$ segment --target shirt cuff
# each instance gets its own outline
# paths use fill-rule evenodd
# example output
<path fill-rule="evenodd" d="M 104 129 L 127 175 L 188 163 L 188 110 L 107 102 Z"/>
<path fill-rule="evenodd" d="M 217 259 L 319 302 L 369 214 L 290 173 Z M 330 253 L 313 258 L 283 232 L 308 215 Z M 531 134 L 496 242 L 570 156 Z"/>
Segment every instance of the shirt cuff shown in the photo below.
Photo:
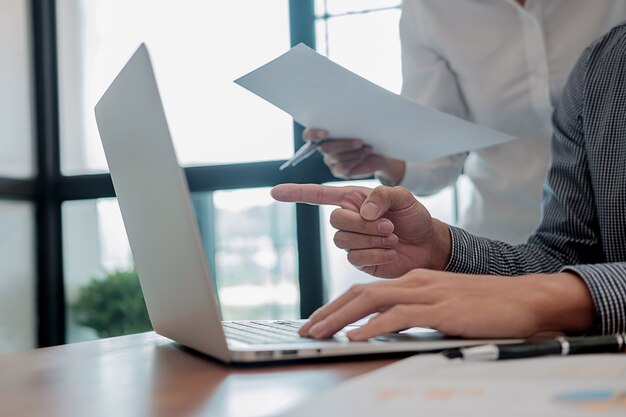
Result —
<path fill-rule="evenodd" d="M 374 176 L 380 181 L 382 185 L 392 187 L 398 186 L 401 183 L 392 181 L 381 175 L 377 174 Z"/>
<path fill-rule="evenodd" d="M 489 246 L 486 239 L 474 236 L 462 229 L 453 226 L 449 226 L 452 244 L 450 260 L 444 271 L 450 272 L 480 275 L 489 273 L 489 262 L 490 256 Z"/>
<path fill-rule="evenodd" d="M 413 191 L 413 193 L 422 196 L 432 195 L 448 186 L 453 185 L 462 171 L 467 155 L 467 153 L 450 156 L 427 162 L 418 163 L 406 160 L 405 173 L 400 185 Z"/>
<path fill-rule="evenodd" d="M 622 263 L 608 263 L 603 264 L 568 266 L 562 268 L 560 272 L 572 272 L 577 274 L 584 282 L 587 286 L 590 292 L 595 306 L 598 319 L 597 327 L 594 332 L 605 334 L 613 334 L 626 331 L 626 264 Z"/>

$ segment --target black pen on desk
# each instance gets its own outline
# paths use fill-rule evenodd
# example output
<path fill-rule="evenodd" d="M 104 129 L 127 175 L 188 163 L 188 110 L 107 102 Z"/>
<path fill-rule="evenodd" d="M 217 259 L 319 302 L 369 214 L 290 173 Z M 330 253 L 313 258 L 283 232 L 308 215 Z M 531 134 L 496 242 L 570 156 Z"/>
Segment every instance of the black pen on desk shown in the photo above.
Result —
<path fill-rule="evenodd" d="M 475 360 L 479 361 L 524 358 L 552 355 L 564 355 L 598 353 L 615 353 L 624 351 L 626 347 L 626 333 L 606 336 L 576 337 L 561 337 L 551 340 L 540 340 L 509 344 L 490 344 L 472 347 L 446 350 L 442 353 L 449 358 L 462 358 L 466 360 Z"/>

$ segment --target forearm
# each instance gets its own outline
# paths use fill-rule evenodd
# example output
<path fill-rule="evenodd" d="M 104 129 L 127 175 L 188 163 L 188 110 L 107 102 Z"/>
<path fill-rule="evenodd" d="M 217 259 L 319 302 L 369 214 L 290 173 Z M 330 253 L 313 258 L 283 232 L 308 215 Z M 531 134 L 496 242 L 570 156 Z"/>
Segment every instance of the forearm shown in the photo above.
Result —
<path fill-rule="evenodd" d="M 434 237 L 435 235 L 434 243 L 432 249 L 429 269 L 441 271 L 445 270 L 450 261 L 452 253 L 452 238 L 450 229 L 448 225 L 436 219 L 433 219 Z"/>
<path fill-rule="evenodd" d="M 609 263 L 589 265 L 566 266 L 562 268 L 563 271 L 576 273 L 584 282 L 589 290 L 594 303 L 597 320 L 596 326 L 593 331 L 602 334 L 612 334 L 620 332 L 626 332 L 626 263 Z"/>
<path fill-rule="evenodd" d="M 536 327 L 535 334 L 541 334 L 559 332 L 574 334 L 588 333 L 593 328 L 597 317 L 593 299 L 588 288 L 585 283 L 577 274 L 569 272 L 563 272 L 555 274 L 538 274 L 516 280 L 521 283 L 526 279 L 530 286 L 525 285 L 527 291 L 520 291 L 515 296 L 526 297 L 525 303 L 536 316 Z"/>
<path fill-rule="evenodd" d="M 516 276 L 539 273 L 548 273 L 557 272 L 565 265 L 577 263 L 575 258 L 568 255 L 556 252 L 545 246 L 538 244 L 512 245 L 502 242 L 479 237 L 470 234 L 461 229 L 450 226 L 451 248 L 449 261 L 445 269 L 446 271 L 482 275 Z"/>
<path fill-rule="evenodd" d="M 580 259 L 539 244 L 512 245 L 473 236 L 457 228 L 450 227 L 451 248 L 450 259 L 445 270 L 476 275 L 488 275 L 515 276 L 540 273 L 545 274 L 562 272 L 575 273 L 585 285 L 592 298 L 595 310 L 596 323 L 592 333 L 610 334 L 626 331 L 626 263 L 614 263 L 580 264 Z M 555 293 L 553 298 L 556 305 L 569 299 L 566 293 Z"/>

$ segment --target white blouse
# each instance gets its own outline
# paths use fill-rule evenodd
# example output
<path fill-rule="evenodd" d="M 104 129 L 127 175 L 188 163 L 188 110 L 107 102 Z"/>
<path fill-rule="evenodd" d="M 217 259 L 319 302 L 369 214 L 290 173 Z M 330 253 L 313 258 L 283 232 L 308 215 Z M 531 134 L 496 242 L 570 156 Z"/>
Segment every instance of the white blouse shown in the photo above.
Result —
<path fill-rule="evenodd" d="M 421 103 L 463 118 L 520 137 L 512 142 L 427 163 L 408 163 L 403 185 L 419 195 L 428 195 L 454 183 L 463 170 L 472 184 L 471 199 L 466 210 L 460 217 L 460 226 L 474 234 L 513 243 L 524 242 L 539 223 L 541 191 L 550 160 L 551 110 L 559 98 L 570 71 L 585 47 L 612 27 L 626 19 L 626 0 L 527 0 L 524 8 L 513 0 L 404 0 L 400 25 L 403 78 L 402 95 Z"/>

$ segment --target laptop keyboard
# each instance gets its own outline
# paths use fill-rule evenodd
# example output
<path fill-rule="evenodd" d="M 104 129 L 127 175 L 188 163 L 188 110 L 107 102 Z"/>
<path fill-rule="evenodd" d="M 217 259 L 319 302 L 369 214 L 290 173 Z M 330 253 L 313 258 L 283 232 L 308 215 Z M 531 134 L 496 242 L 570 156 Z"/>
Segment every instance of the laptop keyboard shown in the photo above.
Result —
<path fill-rule="evenodd" d="M 303 322 L 277 320 L 279 321 L 249 321 L 223 322 L 222 324 L 227 338 L 250 344 L 300 343 L 313 342 L 318 342 L 317 340 L 304 338 L 297 333 Z"/>

